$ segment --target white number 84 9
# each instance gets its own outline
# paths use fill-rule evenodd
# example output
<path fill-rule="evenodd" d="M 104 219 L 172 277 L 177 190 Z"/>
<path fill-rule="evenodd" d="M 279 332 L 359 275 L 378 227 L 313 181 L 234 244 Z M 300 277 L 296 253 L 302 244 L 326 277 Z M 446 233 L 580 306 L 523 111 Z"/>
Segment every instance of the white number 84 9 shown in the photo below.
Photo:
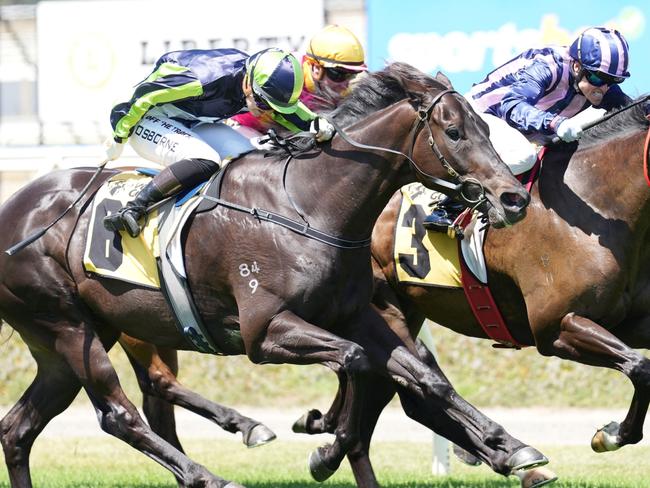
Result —
<path fill-rule="evenodd" d="M 251 266 L 245 263 L 239 264 L 239 275 L 245 278 L 250 277 L 253 273 L 257 274 L 260 270 L 255 260 Z M 251 294 L 255 293 L 259 284 L 258 280 L 255 278 L 249 279 L 248 285 L 251 289 Z"/>

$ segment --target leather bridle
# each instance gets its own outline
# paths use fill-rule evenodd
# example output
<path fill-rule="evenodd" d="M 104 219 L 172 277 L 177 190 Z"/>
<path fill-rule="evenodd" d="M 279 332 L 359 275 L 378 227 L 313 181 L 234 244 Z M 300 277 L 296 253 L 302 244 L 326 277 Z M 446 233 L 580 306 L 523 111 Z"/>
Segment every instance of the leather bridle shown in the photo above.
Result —
<path fill-rule="evenodd" d="M 338 135 L 350 145 L 363 149 L 377 150 L 403 156 L 410 164 L 427 182 L 428 187 L 461 201 L 469 206 L 475 207 L 487 200 L 483 186 L 476 178 L 466 178 L 461 180 L 461 176 L 451 165 L 442 153 L 435 141 L 429 120 L 436 104 L 447 94 L 459 94 L 451 88 L 440 92 L 426 105 L 417 109 L 417 116 L 410 131 L 411 146 L 408 155 L 393 149 L 359 143 L 353 140 L 339 127 L 331 119 L 327 119 L 335 128 Z M 432 175 L 422 170 L 412 157 L 418 134 L 423 127 L 428 133 L 428 143 L 433 153 L 450 176 L 454 182 L 447 181 Z M 479 198 L 472 198 L 467 195 L 466 188 L 471 185 L 480 187 Z"/>

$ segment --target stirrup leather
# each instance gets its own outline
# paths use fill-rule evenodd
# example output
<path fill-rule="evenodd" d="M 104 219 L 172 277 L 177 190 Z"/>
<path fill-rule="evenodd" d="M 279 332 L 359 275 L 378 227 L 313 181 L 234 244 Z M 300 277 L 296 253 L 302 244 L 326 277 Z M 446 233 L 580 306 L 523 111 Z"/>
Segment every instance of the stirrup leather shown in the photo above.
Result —
<path fill-rule="evenodd" d="M 433 212 L 423 220 L 423 225 L 426 229 L 447 234 L 452 239 L 457 237 L 460 239 L 464 239 L 464 228 L 468 223 L 467 218 L 470 213 L 470 209 L 465 209 L 456 215 L 450 215 L 444 208 L 440 207 L 433 210 Z"/>

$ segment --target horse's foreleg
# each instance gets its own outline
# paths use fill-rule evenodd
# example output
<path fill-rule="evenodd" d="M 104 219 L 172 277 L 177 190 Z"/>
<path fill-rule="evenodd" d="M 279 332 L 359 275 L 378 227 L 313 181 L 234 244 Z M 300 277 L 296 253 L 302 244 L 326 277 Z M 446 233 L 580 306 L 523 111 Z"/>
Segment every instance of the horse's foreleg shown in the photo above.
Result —
<path fill-rule="evenodd" d="M 650 360 L 627 345 L 612 333 L 596 323 L 584 317 L 571 313 L 562 319 L 558 336 L 549 338 L 536 338 L 538 351 L 545 355 L 554 355 L 563 359 L 569 359 L 584 364 L 615 369 L 626 375 L 633 384 L 635 391 L 627 416 L 621 424 L 611 423 L 598 432 L 592 441 L 592 448 L 599 452 L 616 449 L 626 444 L 638 443 L 643 438 L 643 425 L 650 400 Z"/>
<path fill-rule="evenodd" d="M 430 364 L 426 366 L 379 317 L 358 341 L 364 348 L 375 368 L 383 368 L 386 374 L 392 378 L 397 386 L 402 404 L 407 415 L 464 448 L 485 462 L 497 473 L 508 475 L 517 469 L 529 468 L 549 462 L 540 452 L 509 435 L 502 427 L 484 415 L 458 395 L 441 370 L 433 357 L 429 358 Z"/>
<path fill-rule="evenodd" d="M 360 444 L 347 455 L 356 481 L 359 488 L 378 488 L 379 486 L 369 458 L 369 451 L 372 436 L 380 414 L 396 393 L 395 385 L 384 377 L 377 374 L 369 374 L 365 380 L 367 393 L 362 408 L 363 414 L 360 425 Z"/>
<path fill-rule="evenodd" d="M 161 348 L 122 334 L 119 341 L 126 352 L 138 379 L 139 386 L 143 394 L 143 410 L 153 431 L 182 452 L 182 448 L 176 432 L 173 404 L 183 407 L 214 422 L 226 431 L 233 433 L 241 432 L 244 444 L 248 447 L 258 447 L 271 441 L 277 437 L 271 430 L 260 422 L 245 416 L 235 410 L 210 401 L 182 385 L 177 379 L 178 367 L 177 353 L 174 349 Z"/>
<path fill-rule="evenodd" d="M 288 310 L 275 315 L 267 326 L 262 341 L 252 340 L 247 345 L 247 353 L 252 362 L 259 363 L 322 364 L 330 368 L 338 375 L 347 378 L 339 422 L 334 433 L 336 438 L 333 444 L 318 448 L 310 457 L 310 472 L 316 481 L 324 481 L 336 471 L 345 456 L 359 442 L 360 406 L 364 395 L 362 377 L 368 372 L 369 364 L 362 347 L 355 343 L 341 338 L 330 332 L 310 324 Z"/>
<path fill-rule="evenodd" d="M 434 373 L 435 369 L 431 368 L 428 376 L 422 377 L 422 386 L 416 389 L 399 386 L 398 392 L 404 409 L 408 416 L 460 446 L 488 465 L 496 472 L 507 476 L 519 469 L 528 469 L 548 463 L 548 459 L 537 450 L 524 444 L 506 432 L 503 427 L 490 419 L 458 395 L 443 375 Z"/>
<path fill-rule="evenodd" d="M 28 488 L 32 487 L 29 464 L 30 452 L 34 441 L 50 420 L 67 408 L 79 392 L 81 385 L 79 381 L 66 364 L 57 357 L 42 352 L 32 353 L 38 364 L 38 369 L 35 379 L 19 400 L 0 422 L 0 436 L 5 456 L 5 461 L 8 469 L 11 488 Z"/>
<path fill-rule="evenodd" d="M 345 391 L 347 384 L 347 378 L 343 375 L 338 375 L 339 385 L 333 403 L 324 415 L 319 410 L 315 409 L 310 410 L 301 416 L 292 426 L 292 430 L 297 433 L 315 434 L 326 433 L 334 433 L 343 406 L 345 395 Z"/>
<path fill-rule="evenodd" d="M 81 382 L 95 408 L 100 425 L 103 430 L 126 442 L 133 447 L 157 462 L 172 472 L 180 485 L 190 488 L 223 488 L 229 485 L 228 481 L 215 476 L 202 466 L 194 462 L 154 433 L 141 418 L 133 404 L 128 400 L 121 387 L 116 373 L 104 348 L 93 330 L 82 322 L 70 322 L 62 326 L 60 321 L 49 328 L 57 331 L 57 352 L 63 355 L 70 367 Z"/>

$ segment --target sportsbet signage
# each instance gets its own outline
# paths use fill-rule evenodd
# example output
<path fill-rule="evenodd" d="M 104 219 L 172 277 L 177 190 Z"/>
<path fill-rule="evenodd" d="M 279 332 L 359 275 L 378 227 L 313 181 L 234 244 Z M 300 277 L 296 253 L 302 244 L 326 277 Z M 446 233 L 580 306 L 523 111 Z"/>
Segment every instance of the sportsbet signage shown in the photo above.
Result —
<path fill-rule="evenodd" d="M 301 51 L 306 40 L 324 25 L 322 0 L 303 1 L 299 0 L 248 0 L 244 3 L 237 2 L 190 0 L 177 1 L 161 0 L 44 1 L 38 4 L 37 16 L 39 73 L 39 115 L 44 122 L 73 122 L 96 121 L 108 127 L 109 112 L 115 102 L 127 100 L 132 94 L 133 86 L 148 75 L 158 57 L 167 51 L 196 48 L 203 49 L 234 47 L 250 53 L 269 47 L 279 47 L 292 51 Z"/>
<path fill-rule="evenodd" d="M 430 74 L 441 71 L 448 75 L 458 91 L 465 92 L 475 83 L 481 81 L 486 74 L 526 49 L 552 44 L 567 45 L 586 27 L 603 25 L 618 29 L 625 35 L 630 45 L 631 56 L 630 67 L 632 78 L 624 83 L 625 91 L 633 96 L 650 91 L 650 65 L 647 61 L 647 54 L 650 50 L 647 1 L 634 0 L 628 1 L 575 0 L 571 2 L 552 0 L 542 2 L 465 0 L 453 3 L 412 0 L 366 0 L 368 28 L 368 55 L 370 69 L 380 69 L 387 60 L 407 62 Z"/>

